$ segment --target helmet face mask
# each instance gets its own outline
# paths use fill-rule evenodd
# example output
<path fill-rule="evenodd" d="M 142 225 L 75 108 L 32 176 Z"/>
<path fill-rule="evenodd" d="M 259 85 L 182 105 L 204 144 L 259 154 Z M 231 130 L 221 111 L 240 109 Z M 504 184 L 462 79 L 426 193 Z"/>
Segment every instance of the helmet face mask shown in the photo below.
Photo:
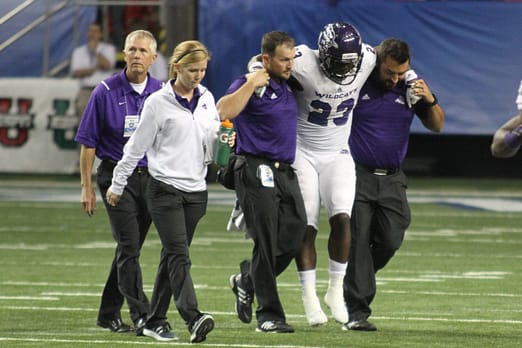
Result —
<path fill-rule="evenodd" d="M 342 84 L 345 79 L 350 76 L 355 78 L 360 66 L 361 60 L 362 41 L 358 32 L 353 26 L 345 23 L 332 23 L 326 25 L 321 32 L 318 39 L 319 56 L 320 66 L 328 77 L 336 83 Z M 348 84 L 352 82 L 352 79 Z"/>
<path fill-rule="evenodd" d="M 334 76 L 338 79 L 343 79 L 349 76 L 353 76 L 356 74 L 359 60 L 358 54 L 352 54 L 352 57 L 341 60 L 338 60 L 333 57 L 326 56 L 324 64 L 328 71 L 328 73 Z"/>

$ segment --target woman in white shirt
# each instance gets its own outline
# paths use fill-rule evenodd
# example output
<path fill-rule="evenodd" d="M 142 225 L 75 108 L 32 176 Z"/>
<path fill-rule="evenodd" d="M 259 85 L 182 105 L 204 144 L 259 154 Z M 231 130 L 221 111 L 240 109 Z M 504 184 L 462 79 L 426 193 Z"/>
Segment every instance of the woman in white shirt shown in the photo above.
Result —
<path fill-rule="evenodd" d="M 210 55 L 206 47 L 200 42 L 191 40 L 180 43 L 175 49 L 170 60 L 169 80 L 162 89 L 151 95 L 145 102 L 139 123 L 124 149 L 124 155 L 114 170 L 112 184 L 107 192 L 107 203 L 117 205 L 124 188 L 139 159 L 147 153 L 150 177 L 147 189 L 147 198 L 152 219 L 160 236 L 163 248 L 151 304 L 151 313 L 145 325 L 144 335 L 163 341 L 177 340 L 177 336 L 171 331 L 166 316 L 169 304 L 158 301 L 161 297 L 155 290 L 163 288 L 158 283 L 170 282 L 175 305 L 188 326 L 191 343 L 202 342 L 214 327 L 213 317 L 199 311 L 190 271 L 189 249 L 198 222 L 206 212 L 208 196 L 206 181 L 207 167 L 211 160 L 220 122 L 212 93 L 200 83 L 205 74 Z"/>

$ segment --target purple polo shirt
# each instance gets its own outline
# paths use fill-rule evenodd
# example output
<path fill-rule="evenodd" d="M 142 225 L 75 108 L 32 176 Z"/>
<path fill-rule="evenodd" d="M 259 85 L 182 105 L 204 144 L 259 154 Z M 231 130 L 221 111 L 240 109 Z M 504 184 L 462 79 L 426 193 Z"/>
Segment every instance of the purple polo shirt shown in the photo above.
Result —
<path fill-rule="evenodd" d="M 177 94 L 174 90 L 173 83 L 174 85 L 175 80 L 171 80 L 170 82 L 173 88 L 174 93 L 177 100 L 183 107 L 189 110 L 193 113 L 197 106 L 201 94 L 198 88 L 195 88 L 194 91 L 191 101 L 189 101 L 185 98 Z"/>
<path fill-rule="evenodd" d="M 408 108 L 405 98 L 406 88 L 404 83 L 400 83 L 391 91 L 384 90 L 370 78 L 361 89 L 358 102 L 353 112 L 353 119 L 349 144 L 351 152 L 355 162 L 373 168 L 397 168 L 401 167 L 407 152 L 411 124 L 414 116 L 414 110 Z"/>
<path fill-rule="evenodd" d="M 279 83 L 271 78 L 264 95 L 260 98 L 253 94 L 245 107 L 237 117 L 233 119 L 237 135 L 236 154 L 247 154 L 287 163 L 293 163 L 295 158 L 298 108 L 294 94 L 285 81 Z M 225 94 L 231 94 L 242 86 L 247 79 L 243 76 L 234 81 Z"/>
<path fill-rule="evenodd" d="M 141 95 L 134 91 L 127 78 L 123 69 L 123 71 L 110 77 L 96 87 L 92 93 L 82 117 L 76 134 L 75 141 L 88 147 L 96 149 L 96 156 L 102 160 L 106 159 L 118 162 L 123 157 L 123 149 L 130 137 L 124 137 L 124 124 L 126 115 L 139 115 L 143 107 L 143 103 L 148 96 L 162 87 L 162 82 L 148 75 L 147 85 Z M 147 160 L 145 156 L 138 164 L 138 166 L 147 166 Z"/>

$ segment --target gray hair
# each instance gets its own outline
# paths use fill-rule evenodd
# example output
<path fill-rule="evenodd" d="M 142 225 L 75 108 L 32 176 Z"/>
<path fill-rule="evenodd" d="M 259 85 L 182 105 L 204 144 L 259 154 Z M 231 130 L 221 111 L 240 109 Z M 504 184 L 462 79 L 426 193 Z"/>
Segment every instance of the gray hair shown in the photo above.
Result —
<path fill-rule="evenodd" d="M 132 40 L 136 38 L 149 38 L 150 40 L 150 49 L 153 54 L 157 54 L 157 42 L 155 38 L 151 32 L 146 30 L 135 30 L 128 34 L 125 41 L 125 46 L 123 52 L 127 52 Z"/>

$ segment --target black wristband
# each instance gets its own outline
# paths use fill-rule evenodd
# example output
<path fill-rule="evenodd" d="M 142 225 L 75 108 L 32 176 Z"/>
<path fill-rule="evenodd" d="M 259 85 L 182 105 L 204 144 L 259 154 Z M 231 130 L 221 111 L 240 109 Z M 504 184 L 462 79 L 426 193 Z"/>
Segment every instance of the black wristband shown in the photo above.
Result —
<path fill-rule="evenodd" d="M 438 100 L 436 96 L 436 95 L 433 94 L 433 98 L 434 98 L 433 102 L 429 103 L 428 102 L 424 102 L 425 106 L 428 107 L 432 107 L 438 104 Z"/>

